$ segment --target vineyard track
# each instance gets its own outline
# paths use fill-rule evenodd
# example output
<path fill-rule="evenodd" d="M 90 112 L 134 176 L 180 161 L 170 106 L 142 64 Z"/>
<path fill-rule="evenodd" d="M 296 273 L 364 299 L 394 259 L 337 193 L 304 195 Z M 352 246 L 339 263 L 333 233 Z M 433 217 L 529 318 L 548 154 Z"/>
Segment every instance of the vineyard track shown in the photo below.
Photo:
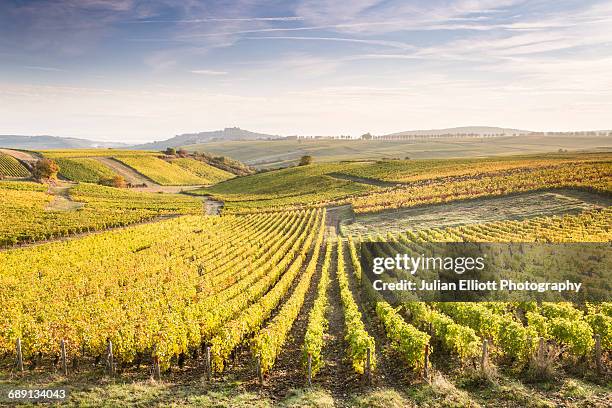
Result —
<path fill-rule="evenodd" d="M 202 187 L 201 185 L 173 186 L 164 186 L 157 183 L 151 179 L 132 168 L 110 157 L 91 157 L 106 165 L 119 175 L 123 177 L 129 183 L 136 185 L 146 184 L 146 187 L 135 187 L 134 190 L 138 191 L 172 193 L 177 193 L 196 189 Z"/>
<path fill-rule="evenodd" d="M 308 323 L 309 312 L 313 305 L 316 295 L 316 289 L 321 276 L 321 269 L 325 255 L 325 251 L 321 249 L 317 263 L 317 270 L 312 280 L 304 302 L 296 320 L 294 322 L 287 338 L 287 340 L 272 369 L 266 379 L 263 386 L 262 391 L 269 394 L 269 398 L 273 399 L 284 398 L 293 389 L 303 388 L 307 383 L 304 366 L 302 360 L 303 341 Z"/>
<path fill-rule="evenodd" d="M 343 307 L 340 298 L 340 292 L 337 277 L 337 251 L 334 247 L 330 265 L 330 284 L 328 289 L 329 303 L 326 315 L 328 322 L 328 329 L 325 336 L 325 342 L 322 352 L 324 364 L 317 376 L 313 380 L 313 384 L 318 385 L 322 385 L 325 389 L 329 390 L 337 403 L 346 398 L 350 391 L 357 389 L 362 389 L 364 385 L 354 371 L 347 357 L 348 342 L 345 339 L 346 328 L 345 321 L 343 314 Z M 335 236 L 335 230 L 331 227 L 330 230 Z"/>
<path fill-rule="evenodd" d="M 13 157 L 18 160 L 22 162 L 26 162 L 27 163 L 32 164 L 41 158 L 34 153 L 18 150 L 8 149 L 4 148 L 0 148 L 0 153 L 3 153 Z"/>
<path fill-rule="evenodd" d="M 77 202 L 73 201 L 69 194 L 69 190 L 73 187 L 75 183 L 60 182 L 49 186 L 48 193 L 54 196 L 53 200 L 49 203 L 46 209 L 48 211 L 72 211 L 76 210 L 85 206 L 85 203 Z"/>
<path fill-rule="evenodd" d="M 391 349 L 390 344 L 386 337 L 384 329 L 379 321 L 377 321 L 376 314 L 355 278 L 352 263 L 348 249 L 347 247 L 343 252 L 345 259 L 345 267 L 349 276 L 349 287 L 362 315 L 364 324 L 367 332 L 375 339 L 377 368 L 373 374 L 373 385 L 389 387 L 399 390 L 405 389 L 405 384 L 414 382 L 418 379 L 402 364 L 397 364 L 397 361 L 401 361 L 400 357 Z M 344 241 L 338 241 L 344 245 Z M 396 362 L 390 365 L 390 361 Z"/>
<path fill-rule="evenodd" d="M 370 178 L 362 177 L 355 176 L 336 172 L 332 172 L 325 175 L 341 180 L 345 180 L 368 185 L 379 187 L 396 187 L 399 183 Z"/>

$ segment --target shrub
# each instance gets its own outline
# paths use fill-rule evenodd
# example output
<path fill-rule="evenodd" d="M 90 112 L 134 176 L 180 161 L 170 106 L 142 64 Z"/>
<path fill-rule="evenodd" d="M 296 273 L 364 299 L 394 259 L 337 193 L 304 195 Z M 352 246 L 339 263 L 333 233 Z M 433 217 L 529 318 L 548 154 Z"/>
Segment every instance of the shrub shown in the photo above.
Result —
<path fill-rule="evenodd" d="M 99 184 L 111 187 L 122 188 L 128 187 L 127 186 L 127 184 L 125 180 L 122 176 L 117 175 L 112 177 L 107 177 L 100 179 L 100 180 Z"/>
<path fill-rule="evenodd" d="M 313 163 L 313 157 L 309 155 L 304 155 L 306 156 L 302 156 L 299 163 L 299 166 L 303 166 L 308 165 Z"/>
<path fill-rule="evenodd" d="M 39 180 L 48 179 L 57 179 L 57 174 L 60 169 L 56 162 L 50 159 L 42 159 L 37 161 L 33 169 L 33 174 L 35 178 Z"/>

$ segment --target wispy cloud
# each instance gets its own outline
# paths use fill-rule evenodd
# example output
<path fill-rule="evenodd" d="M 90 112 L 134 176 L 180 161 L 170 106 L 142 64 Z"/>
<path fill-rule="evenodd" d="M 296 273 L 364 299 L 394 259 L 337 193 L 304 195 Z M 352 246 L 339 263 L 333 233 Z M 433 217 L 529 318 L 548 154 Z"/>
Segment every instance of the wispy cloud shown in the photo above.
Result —
<path fill-rule="evenodd" d="M 41 66 L 24 66 L 23 68 L 31 70 L 35 70 L 51 72 L 67 72 L 66 70 L 58 68 L 53 67 Z"/>
<path fill-rule="evenodd" d="M 285 40 L 308 41 L 322 41 L 343 42 L 363 44 L 382 46 L 402 49 L 407 50 L 414 49 L 414 46 L 403 42 L 382 40 L 349 38 L 335 37 L 326 37 L 294 36 L 261 36 L 259 37 L 245 37 L 246 40 Z"/>
<path fill-rule="evenodd" d="M 228 72 L 224 71 L 213 70 L 201 69 L 196 69 L 198 70 L 194 70 L 188 71 L 194 74 L 200 75 L 217 76 L 223 76 L 228 74 Z"/>
<path fill-rule="evenodd" d="M 281 17 L 244 17 L 230 18 L 216 17 L 192 19 L 161 20 L 141 20 L 127 21 L 127 23 L 142 23 L 169 24 L 173 23 L 184 24 L 199 23 L 222 22 L 286 22 L 301 21 L 305 18 L 298 16 L 283 16 Z"/>

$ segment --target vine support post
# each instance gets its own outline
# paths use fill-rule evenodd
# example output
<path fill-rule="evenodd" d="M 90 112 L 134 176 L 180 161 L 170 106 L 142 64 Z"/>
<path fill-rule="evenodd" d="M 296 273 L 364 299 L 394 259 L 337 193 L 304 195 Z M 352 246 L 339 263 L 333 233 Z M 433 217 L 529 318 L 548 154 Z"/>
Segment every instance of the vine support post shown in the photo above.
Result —
<path fill-rule="evenodd" d="M 484 371 L 486 367 L 488 359 L 488 340 L 484 338 L 482 345 L 481 365 L 481 370 Z"/>
<path fill-rule="evenodd" d="M 107 364 L 108 374 L 112 377 L 114 374 L 114 363 L 113 348 L 112 341 L 108 339 L 107 352 Z"/>
<path fill-rule="evenodd" d="M 543 360 L 545 351 L 545 342 L 544 338 L 540 337 L 539 341 L 538 352 L 538 360 L 541 361 Z"/>
<path fill-rule="evenodd" d="M 309 351 L 308 356 L 308 386 L 312 386 L 312 355 Z"/>
<path fill-rule="evenodd" d="M 19 371 L 23 372 L 24 368 L 23 367 L 23 357 L 21 344 L 21 340 L 19 337 L 16 341 L 16 346 L 17 362 L 17 366 Z"/>
<path fill-rule="evenodd" d="M 207 380 L 210 380 L 212 376 L 211 354 L 211 347 L 207 345 L 206 350 L 205 362 L 206 366 L 206 374 Z"/>
<path fill-rule="evenodd" d="M 601 336 L 597 333 L 595 336 L 595 361 L 598 373 L 601 374 L 603 371 L 602 359 Z"/>
<path fill-rule="evenodd" d="M 157 347 L 155 346 L 153 350 L 153 376 L 154 380 L 161 380 L 161 373 L 159 361 L 159 357 L 157 355 Z"/>
<path fill-rule="evenodd" d="M 367 382 L 370 386 L 372 383 L 372 378 L 371 359 L 371 350 L 368 346 L 366 354 L 366 376 Z"/>
<path fill-rule="evenodd" d="M 66 348 L 65 340 L 62 339 L 60 343 L 62 371 L 65 377 L 68 375 L 67 363 Z"/>
<path fill-rule="evenodd" d="M 430 348 L 429 344 L 427 344 L 425 345 L 424 364 L 424 376 L 429 382 L 429 356 Z"/>
<path fill-rule="evenodd" d="M 257 364 L 256 362 L 257 368 L 257 373 L 258 379 L 260 384 L 263 384 L 263 377 L 262 362 L 261 355 L 258 355 L 257 358 Z"/>

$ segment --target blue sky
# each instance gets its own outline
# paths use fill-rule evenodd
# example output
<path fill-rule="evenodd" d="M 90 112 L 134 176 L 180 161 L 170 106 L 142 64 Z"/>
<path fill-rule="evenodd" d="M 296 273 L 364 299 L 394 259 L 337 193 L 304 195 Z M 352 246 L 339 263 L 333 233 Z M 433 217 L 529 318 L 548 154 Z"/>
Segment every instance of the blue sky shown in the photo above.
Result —
<path fill-rule="evenodd" d="M 214 1 L 60 0 L 56 1 L 2 1 L 0 9 L 0 134 L 49 134 L 110 140 L 139 141 L 166 138 L 181 133 L 235 126 L 267 133 L 321 135 L 374 133 L 468 125 L 487 125 L 539 130 L 612 129 L 612 1 L 519 1 L 507 0 L 421 1 L 367 0 L 345 1 L 306 0 L 290 1 Z"/>

